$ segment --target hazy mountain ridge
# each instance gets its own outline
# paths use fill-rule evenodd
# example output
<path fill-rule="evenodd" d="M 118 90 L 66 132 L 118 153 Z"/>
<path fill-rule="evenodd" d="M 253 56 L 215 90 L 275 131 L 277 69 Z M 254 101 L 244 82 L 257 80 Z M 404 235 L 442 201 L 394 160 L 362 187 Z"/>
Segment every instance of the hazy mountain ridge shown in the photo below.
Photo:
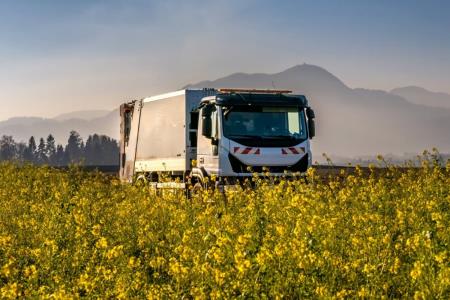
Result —
<path fill-rule="evenodd" d="M 358 88 L 353 89 L 344 84 L 340 79 L 321 67 L 304 64 L 295 66 L 284 71 L 272 74 L 254 73 L 255 74 L 237 73 L 211 81 L 204 81 L 186 86 L 193 88 L 215 87 L 256 88 L 265 88 L 288 89 L 307 96 L 317 115 L 317 137 L 313 139 L 314 160 L 320 158 L 322 153 L 344 157 L 350 157 L 388 153 L 400 155 L 404 153 L 420 153 L 424 150 L 436 147 L 443 153 L 450 152 L 450 109 L 430 106 L 426 101 L 418 101 L 404 98 L 402 90 L 384 91 Z M 92 133 L 105 134 L 117 139 L 119 134 L 119 114 L 117 110 L 104 116 L 89 120 L 71 119 L 60 121 L 52 119 L 24 118 L 22 123 L 20 117 L 0 122 L 0 135 L 6 134 L 12 135 L 18 140 L 27 140 L 32 134 L 36 137 L 46 136 L 50 133 L 54 134 L 57 141 L 65 142 L 70 130 L 77 130 L 83 138 Z"/>
<path fill-rule="evenodd" d="M 94 119 L 103 117 L 110 113 L 110 111 L 106 110 L 85 110 L 81 111 L 78 111 L 60 114 L 53 118 L 51 118 L 60 121 L 64 121 L 72 119 L 87 120 L 94 120 Z"/>
<path fill-rule="evenodd" d="M 40 118 L 19 117 L 0 122 L 0 135 L 12 135 L 16 141 L 27 141 L 31 135 L 35 137 L 35 138 L 46 137 L 50 134 L 52 134 L 57 142 L 63 144 L 67 142 L 70 131 L 75 130 L 85 139 L 91 134 L 97 133 L 107 135 L 113 138 L 117 139 L 119 130 L 120 119 L 118 110 L 114 110 L 106 115 L 90 120 L 84 120 L 80 118 L 73 118 L 65 120 L 61 120 Z"/>
<path fill-rule="evenodd" d="M 445 93 L 441 92 L 433 92 L 428 90 L 421 87 L 413 86 L 398 88 L 391 90 L 391 93 L 403 97 L 412 103 L 434 107 L 439 107 L 446 108 L 450 109 L 450 94 Z"/>

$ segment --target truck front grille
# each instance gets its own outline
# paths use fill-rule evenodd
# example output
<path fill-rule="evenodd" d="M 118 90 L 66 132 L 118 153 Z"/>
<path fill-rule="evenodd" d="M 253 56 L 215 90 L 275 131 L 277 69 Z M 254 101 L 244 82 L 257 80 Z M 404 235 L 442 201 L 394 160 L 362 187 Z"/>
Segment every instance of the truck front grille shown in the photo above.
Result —
<path fill-rule="evenodd" d="M 291 166 L 269 166 L 265 167 L 259 166 L 249 166 L 243 163 L 229 152 L 228 156 L 233 172 L 238 173 L 250 173 L 254 172 L 259 173 L 265 172 L 276 173 L 284 173 L 285 171 L 290 172 L 306 172 L 308 165 L 308 153 L 305 154 L 298 162 Z"/>

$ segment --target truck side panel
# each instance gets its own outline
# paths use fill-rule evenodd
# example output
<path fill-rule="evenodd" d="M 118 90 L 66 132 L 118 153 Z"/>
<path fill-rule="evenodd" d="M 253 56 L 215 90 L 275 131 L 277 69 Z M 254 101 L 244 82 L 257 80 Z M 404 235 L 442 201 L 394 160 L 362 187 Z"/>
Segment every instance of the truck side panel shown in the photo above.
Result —
<path fill-rule="evenodd" d="M 146 102 L 143 102 L 138 139 L 135 168 L 136 172 L 159 171 L 185 171 L 186 163 L 186 143 L 185 126 L 186 122 L 185 101 L 185 95 L 179 95 L 163 99 Z"/>

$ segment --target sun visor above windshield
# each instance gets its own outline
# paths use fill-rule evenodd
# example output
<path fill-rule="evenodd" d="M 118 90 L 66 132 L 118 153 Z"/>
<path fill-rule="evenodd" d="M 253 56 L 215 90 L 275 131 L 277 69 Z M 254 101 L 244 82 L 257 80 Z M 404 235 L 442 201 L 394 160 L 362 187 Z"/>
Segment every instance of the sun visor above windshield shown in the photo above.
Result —
<path fill-rule="evenodd" d="M 304 107 L 308 106 L 308 102 L 305 96 L 301 95 L 295 95 L 273 94 L 263 94 L 241 93 L 234 93 L 230 94 L 220 94 L 216 95 L 214 99 L 209 100 L 210 103 L 214 103 L 220 106 L 254 105 L 277 106 L 297 106 Z"/>

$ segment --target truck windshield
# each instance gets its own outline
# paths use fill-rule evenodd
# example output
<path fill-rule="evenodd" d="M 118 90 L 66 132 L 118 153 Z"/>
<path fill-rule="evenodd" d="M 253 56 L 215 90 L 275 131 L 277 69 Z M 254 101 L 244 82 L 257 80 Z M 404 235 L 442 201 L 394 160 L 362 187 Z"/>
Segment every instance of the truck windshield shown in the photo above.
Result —
<path fill-rule="evenodd" d="M 284 140 L 283 144 L 295 145 L 307 138 L 304 112 L 302 108 L 296 107 L 275 107 L 253 106 L 240 106 L 236 107 L 223 108 L 223 132 L 224 136 L 244 144 L 249 144 L 251 143 L 243 141 L 247 139 L 260 140 L 272 140 L 272 146 L 281 146 L 273 140 Z"/>

